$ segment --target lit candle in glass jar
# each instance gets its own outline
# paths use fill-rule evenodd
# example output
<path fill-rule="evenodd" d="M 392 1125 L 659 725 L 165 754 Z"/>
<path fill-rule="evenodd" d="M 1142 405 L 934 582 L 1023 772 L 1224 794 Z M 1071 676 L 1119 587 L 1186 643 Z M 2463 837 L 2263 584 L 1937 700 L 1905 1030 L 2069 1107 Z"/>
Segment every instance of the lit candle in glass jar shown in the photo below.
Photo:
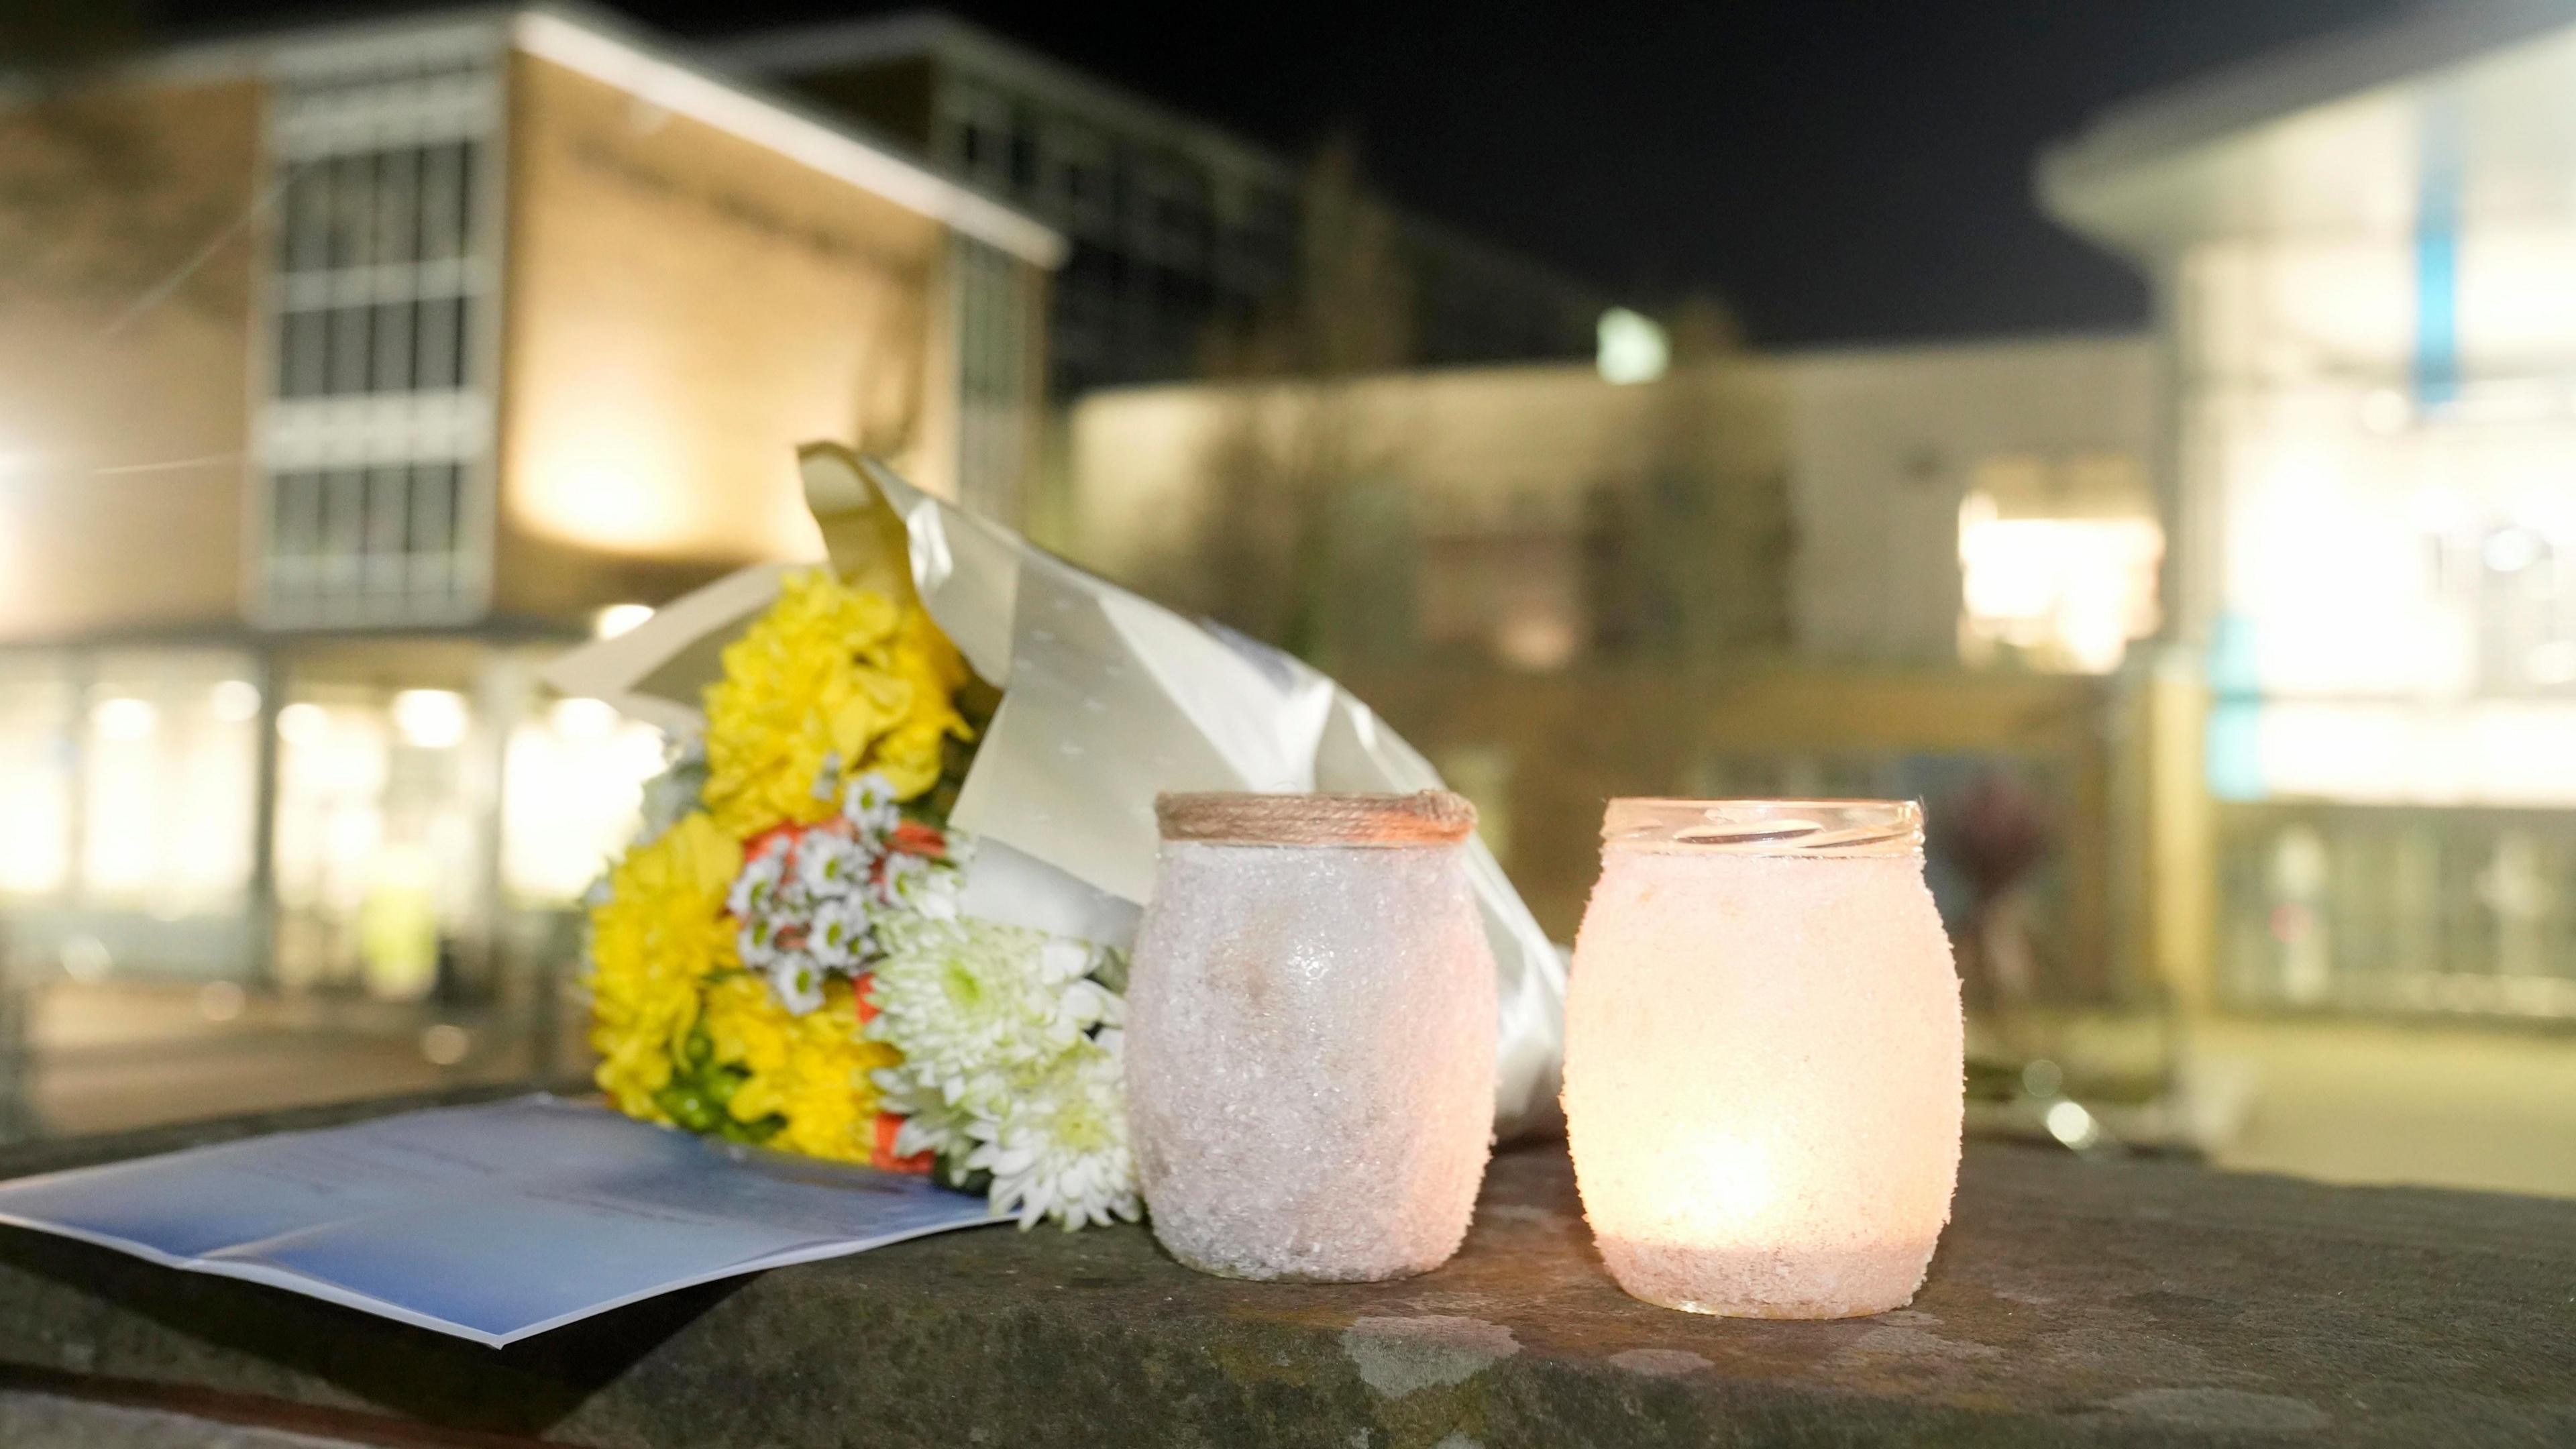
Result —
<path fill-rule="evenodd" d="M 1955 1187 L 1962 1129 L 1963 1033 L 1958 976 L 1922 872 L 1920 809 L 1910 802 L 1615 800 L 1606 813 L 1602 872 L 1581 926 L 1569 982 L 1564 1102 L 1581 1199 L 1607 1268 L 1629 1294 L 1667 1307 L 1739 1317 L 1828 1318 L 1878 1313 L 1909 1303 L 1924 1277 Z"/>
<path fill-rule="evenodd" d="M 1174 794 L 1157 801 L 1163 836 L 1155 894 L 1141 922 L 1132 957 L 1125 1042 L 1129 1122 L 1142 1190 L 1156 1236 L 1186 1266 L 1232 1277 L 1318 1281 L 1375 1280 L 1428 1271 L 1454 1254 L 1467 1229 L 1489 1149 L 1496 1073 L 1497 980 L 1462 848 L 1475 814 L 1460 796 L 1430 791 L 1412 796 Z"/>

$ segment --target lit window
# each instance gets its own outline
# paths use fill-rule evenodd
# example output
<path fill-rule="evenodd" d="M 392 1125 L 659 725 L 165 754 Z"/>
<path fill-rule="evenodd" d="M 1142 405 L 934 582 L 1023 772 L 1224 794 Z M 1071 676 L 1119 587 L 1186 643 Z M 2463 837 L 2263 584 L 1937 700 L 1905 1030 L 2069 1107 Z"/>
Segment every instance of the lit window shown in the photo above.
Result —
<path fill-rule="evenodd" d="M 1959 520 L 1964 645 L 1972 660 L 2007 645 L 2037 667 L 2100 673 L 2117 667 L 2130 641 L 2151 634 L 2158 625 L 2157 574 L 2163 551 L 2162 531 L 2153 519 L 2144 516 L 2004 517 L 1994 494 L 1977 488 L 1962 501 Z"/>

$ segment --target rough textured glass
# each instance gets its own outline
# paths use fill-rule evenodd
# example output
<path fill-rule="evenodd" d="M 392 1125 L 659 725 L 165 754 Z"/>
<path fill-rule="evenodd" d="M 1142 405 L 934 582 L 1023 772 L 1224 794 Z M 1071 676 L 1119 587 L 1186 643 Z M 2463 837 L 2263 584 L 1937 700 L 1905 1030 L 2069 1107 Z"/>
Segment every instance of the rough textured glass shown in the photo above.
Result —
<path fill-rule="evenodd" d="M 1883 1312 L 1909 1302 L 1923 1280 L 1953 1194 L 1961 1140 L 1963 1044 L 1960 992 L 1949 946 L 1922 875 L 1920 811 L 1901 802 L 1711 802 L 1617 800 L 1608 809 L 1603 869 L 1580 930 L 1569 987 L 1565 1105 L 1581 1196 L 1606 1266 L 1625 1290 L 1646 1301 L 1696 1312 L 1770 1318 L 1830 1318 Z"/>
<path fill-rule="evenodd" d="M 1129 987 L 1126 1062 L 1131 1134 L 1151 1224 L 1178 1260 L 1201 1271 L 1244 1278 L 1325 1281 L 1378 1280 L 1427 1271 L 1451 1257 L 1465 1235 L 1487 1157 L 1495 1091 L 1497 979 L 1458 840 L 1425 842 L 1243 843 L 1172 839 L 1168 818 L 1154 897 L 1140 924 Z"/>

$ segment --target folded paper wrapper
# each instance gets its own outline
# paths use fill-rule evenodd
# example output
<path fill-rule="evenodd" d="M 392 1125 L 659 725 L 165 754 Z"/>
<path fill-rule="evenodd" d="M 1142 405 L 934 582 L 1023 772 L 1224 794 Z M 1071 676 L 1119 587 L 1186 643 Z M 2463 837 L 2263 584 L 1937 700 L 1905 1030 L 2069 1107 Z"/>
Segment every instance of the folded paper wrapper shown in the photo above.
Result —
<path fill-rule="evenodd" d="M 876 460 L 819 443 L 799 450 L 804 488 L 834 568 L 852 584 L 924 606 L 980 677 L 1003 691 L 952 814 L 954 825 L 980 838 L 960 903 L 966 915 L 1126 948 L 1153 885 L 1159 841 L 1154 800 L 1165 791 L 1406 793 L 1442 787 L 1433 767 L 1345 689 L 1299 660 L 1221 627 L 1191 621 L 1053 557 L 1005 529 L 914 488 Z M 701 691 L 721 675 L 721 651 L 772 603 L 790 566 L 749 567 L 667 605 L 640 627 L 561 657 L 544 676 L 560 692 L 595 697 L 675 734 L 702 728 Z M 1470 837 L 1465 849 L 1499 976 L 1497 1134 L 1508 1139 L 1557 1125 L 1565 966 L 1484 844 Z"/>

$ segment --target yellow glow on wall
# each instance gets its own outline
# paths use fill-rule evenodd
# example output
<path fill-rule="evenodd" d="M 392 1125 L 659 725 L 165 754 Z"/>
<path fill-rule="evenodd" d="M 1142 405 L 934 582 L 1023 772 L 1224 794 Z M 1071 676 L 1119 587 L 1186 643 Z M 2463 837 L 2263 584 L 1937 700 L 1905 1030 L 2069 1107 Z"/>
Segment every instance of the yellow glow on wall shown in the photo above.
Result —
<path fill-rule="evenodd" d="M 533 450 L 525 474 L 515 480 L 511 506 L 519 521 L 531 532 L 559 540 L 623 552 L 652 553 L 689 542 L 695 507 L 673 449 L 645 435 L 650 419 L 602 420 L 588 427 L 573 422 L 556 428 L 537 427 L 546 440 Z"/>
<path fill-rule="evenodd" d="M 612 553 L 655 558 L 737 557 L 746 559 L 799 557 L 814 552 L 816 537 L 796 482 L 793 447 L 805 437 L 779 437 L 769 487 L 745 488 L 738 477 L 714 476 L 725 461 L 668 432 L 658 419 L 663 408 L 686 410 L 687 400 L 648 380 L 623 382 L 611 375 L 584 378 L 580 398 L 565 398 L 527 422 L 524 463 L 512 471 L 507 504 L 513 522 L 532 536 Z"/>

